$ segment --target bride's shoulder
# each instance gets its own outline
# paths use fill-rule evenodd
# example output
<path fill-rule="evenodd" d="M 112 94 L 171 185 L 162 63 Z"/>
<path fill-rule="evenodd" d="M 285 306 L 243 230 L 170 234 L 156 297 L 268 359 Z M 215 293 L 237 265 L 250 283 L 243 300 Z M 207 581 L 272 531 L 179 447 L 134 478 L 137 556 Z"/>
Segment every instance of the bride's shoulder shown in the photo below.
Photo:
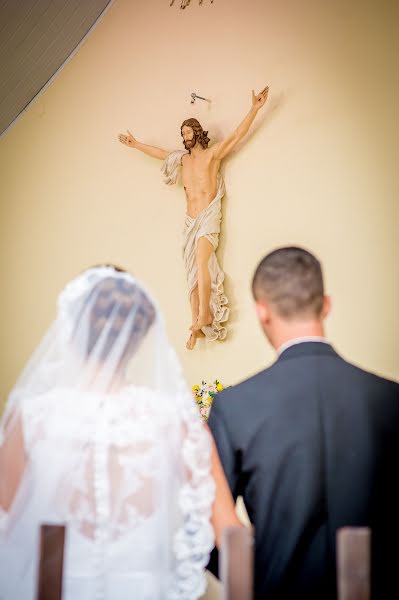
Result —
<path fill-rule="evenodd" d="M 54 406 L 60 402 L 65 400 L 70 394 L 67 389 L 61 388 L 56 388 L 43 392 L 39 392 L 30 394 L 26 394 L 21 400 L 20 404 L 23 411 L 29 412 L 31 410 L 38 410 Z"/>

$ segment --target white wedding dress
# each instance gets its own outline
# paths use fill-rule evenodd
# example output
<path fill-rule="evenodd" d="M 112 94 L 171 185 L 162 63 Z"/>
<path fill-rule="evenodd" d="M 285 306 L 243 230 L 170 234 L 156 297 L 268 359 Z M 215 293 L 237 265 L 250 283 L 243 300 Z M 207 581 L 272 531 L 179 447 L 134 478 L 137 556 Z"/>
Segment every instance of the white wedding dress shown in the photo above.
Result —
<path fill-rule="evenodd" d="M 7 451 L 7 444 L 15 449 L 12 438 L 23 440 L 23 471 L 11 504 L 0 511 L 0 600 L 34 600 L 37 580 L 39 528 L 42 523 L 66 524 L 63 583 L 63 600 L 132 600 L 197 599 L 204 593 L 206 586 L 204 571 L 213 542 L 210 514 L 215 487 L 210 476 L 210 441 L 184 382 L 176 357 L 166 341 L 157 309 L 151 316 L 151 332 L 156 335 L 150 344 L 143 310 L 136 312 L 125 336 L 126 304 L 130 284 L 150 298 L 137 281 L 127 279 L 120 304 L 124 306 L 124 317 L 111 325 L 113 350 L 118 346 L 118 360 L 104 357 L 104 343 L 101 351 L 102 359 L 88 375 L 86 367 L 77 367 L 74 342 L 73 369 L 65 369 L 65 354 L 60 358 L 59 346 L 77 332 L 76 323 L 66 331 L 65 325 L 65 305 L 60 307 L 57 342 L 37 355 L 12 394 L 3 421 L 3 442 L 0 451 L 0 472 L 6 487 L 20 450 Z M 133 335 L 145 335 L 146 339 L 141 357 L 135 343 L 132 363 L 136 358 L 139 368 L 112 386 L 108 383 L 115 380 L 115 366 L 126 353 L 126 340 Z M 69 289 L 69 303 L 79 303 L 78 329 L 82 327 L 81 296 L 87 299 L 104 280 L 125 277 L 102 269 L 78 291 Z M 90 315 L 96 312 L 102 301 L 90 298 Z M 109 371 L 105 378 L 105 363 Z"/>

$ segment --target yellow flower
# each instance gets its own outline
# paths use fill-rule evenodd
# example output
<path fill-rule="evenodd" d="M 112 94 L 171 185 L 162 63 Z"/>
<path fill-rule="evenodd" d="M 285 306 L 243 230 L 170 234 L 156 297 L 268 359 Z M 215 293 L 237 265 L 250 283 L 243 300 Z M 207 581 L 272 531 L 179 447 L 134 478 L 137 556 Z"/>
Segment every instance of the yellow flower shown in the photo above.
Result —
<path fill-rule="evenodd" d="M 218 383 L 216 387 L 217 387 L 217 391 L 220 392 L 224 389 L 222 384 L 220 383 Z"/>
<path fill-rule="evenodd" d="M 192 388 L 192 390 L 195 394 L 200 389 L 198 385 L 194 385 Z"/>
<path fill-rule="evenodd" d="M 212 399 L 211 397 L 207 397 L 204 401 L 204 406 L 206 407 L 210 407 L 212 403 Z"/>

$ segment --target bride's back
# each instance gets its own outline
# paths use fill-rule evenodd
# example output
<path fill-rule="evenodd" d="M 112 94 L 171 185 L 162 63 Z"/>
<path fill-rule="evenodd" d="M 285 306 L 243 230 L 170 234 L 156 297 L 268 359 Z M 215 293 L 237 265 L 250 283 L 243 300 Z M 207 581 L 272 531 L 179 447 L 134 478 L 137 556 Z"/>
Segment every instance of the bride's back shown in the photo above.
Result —
<path fill-rule="evenodd" d="M 13 390 L 2 425 L 7 441 L 19 432 L 14 454 L 23 453 L 21 477 L 11 502 L 3 506 L 3 528 L 0 532 L 0 598 L 26 600 L 33 598 L 37 566 L 38 530 L 42 523 L 64 523 L 67 529 L 64 563 L 64 599 L 96 598 L 160 600 L 166 598 L 199 598 L 205 587 L 203 570 L 214 541 L 209 520 L 213 495 L 213 484 L 209 472 L 210 444 L 185 383 L 175 355 L 168 343 L 159 311 L 147 292 L 130 275 L 117 273 L 107 266 L 81 276 L 67 286 L 60 298 L 57 320 Z M 6 443 L 0 449 L 0 476 L 4 472 L 6 482 L 11 470 L 6 453 L 2 464 L 1 453 Z"/>
<path fill-rule="evenodd" d="M 64 568 L 65 598 L 76 598 L 77 591 L 85 597 L 89 589 L 111 586 L 115 598 L 129 598 L 142 585 L 148 594 L 153 588 L 153 598 L 163 598 L 172 556 L 165 548 L 172 549 L 175 528 L 181 518 L 178 502 L 183 473 L 175 467 L 182 461 L 179 457 L 183 434 L 175 427 L 174 418 L 167 409 L 171 398 L 141 387 L 128 386 L 104 397 L 88 392 L 71 393 L 69 389 L 57 389 L 25 402 L 22 415 L 25 449 L 29 459 L 25 475 L 25 486 L 19 492 L 21 511 L 13 516 L 25 530 L 28 523 L 38 528 L 44 522 L 61 522 L 67 525 L 67 536 Z M 121 590 L 114 589 L 119 580 L 123 580 Z M 29 496 L 29 502 L 23 500 L 23 496 Z"/>

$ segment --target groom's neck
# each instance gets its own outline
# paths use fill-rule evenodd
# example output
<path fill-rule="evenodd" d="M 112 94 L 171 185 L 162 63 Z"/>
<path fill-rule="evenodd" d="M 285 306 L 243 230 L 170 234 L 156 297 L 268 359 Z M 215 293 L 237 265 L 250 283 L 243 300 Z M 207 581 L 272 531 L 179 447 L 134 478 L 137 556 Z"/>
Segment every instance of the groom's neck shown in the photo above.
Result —
<path fill-rule="evenodd" d="M 270 342 L 275 350 L 278 350 L 282 345 L 299 338 L 318 337 L 323 337 L 325 336 L 323 321 L 317 320 L 313 320 L 311 321 L 285 322 L 278 323 L 270 333 L 268 337 Z"/>

